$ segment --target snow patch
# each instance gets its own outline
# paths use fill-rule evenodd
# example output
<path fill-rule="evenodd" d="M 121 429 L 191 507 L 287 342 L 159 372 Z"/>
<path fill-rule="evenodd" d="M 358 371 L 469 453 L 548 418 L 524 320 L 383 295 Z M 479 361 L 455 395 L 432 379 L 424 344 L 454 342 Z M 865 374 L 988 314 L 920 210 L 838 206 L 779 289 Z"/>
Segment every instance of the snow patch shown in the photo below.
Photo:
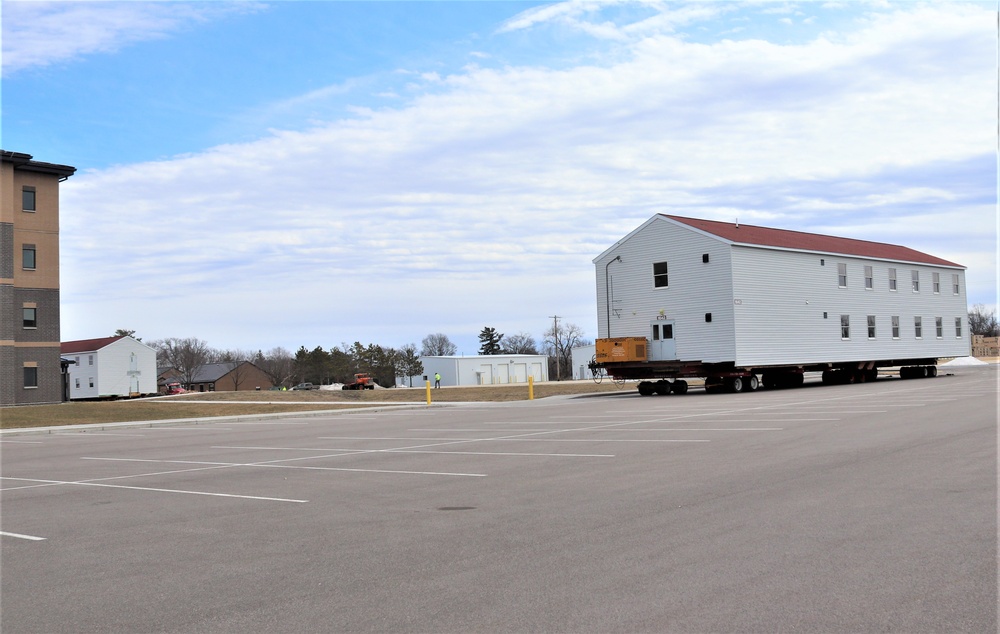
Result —
<path fill-rule="evenodd" d="M 989 364 L 974 357 L 968 356 L 966 357 L 959 357 L 945 363 L 939 364 L 942 366 L 978 366 L 989 365 Z"/>

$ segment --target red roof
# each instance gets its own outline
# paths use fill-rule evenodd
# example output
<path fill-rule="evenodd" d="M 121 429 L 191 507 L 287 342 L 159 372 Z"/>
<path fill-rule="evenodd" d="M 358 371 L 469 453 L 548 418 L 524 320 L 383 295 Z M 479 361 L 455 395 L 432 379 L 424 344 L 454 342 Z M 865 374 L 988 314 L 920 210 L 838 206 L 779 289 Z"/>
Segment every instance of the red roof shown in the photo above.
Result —
<path fill-rule="evenodd" d="M 697 219 L 661 214 L 662 216 L 737 244 L 763 246 L 831 254 L 847 255 L 886 260 L 965 268 L 959 264 L 902 246 L 884 243 L 795 231 L 716 221 Z"/>
<path fill-rule="evenodd" d="M 72 354 L 86 352 L 93 352 L 101 349 L 123 338 L 119 336 L 66 342 L 61 342 L 61 354 Z"/>

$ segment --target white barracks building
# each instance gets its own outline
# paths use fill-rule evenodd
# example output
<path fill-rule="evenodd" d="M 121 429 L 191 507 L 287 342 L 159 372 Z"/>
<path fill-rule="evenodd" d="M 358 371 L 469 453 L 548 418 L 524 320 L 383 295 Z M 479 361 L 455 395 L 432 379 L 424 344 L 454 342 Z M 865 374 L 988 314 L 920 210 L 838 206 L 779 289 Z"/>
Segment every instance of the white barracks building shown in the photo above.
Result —
<path fill-rule="evenodd" d="M 964 266 L 904 246 L 740 224 L 661 215 L 649 219 L 595 259 L 599 332 L 601 338 L 644 337 L 648 340 L 648 361 L 684 360 L 752 367 L 867 361 L 887 366 L 898 360 L 933 362 L 935 358 L 970 355 Z"/>

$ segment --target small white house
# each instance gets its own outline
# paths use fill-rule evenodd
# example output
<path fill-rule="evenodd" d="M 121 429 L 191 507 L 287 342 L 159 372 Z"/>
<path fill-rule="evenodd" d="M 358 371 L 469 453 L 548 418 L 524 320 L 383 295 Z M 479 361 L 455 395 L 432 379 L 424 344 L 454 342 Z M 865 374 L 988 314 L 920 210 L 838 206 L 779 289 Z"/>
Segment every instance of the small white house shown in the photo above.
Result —
<path fill-rule="evenodd" d="M 964 266 L 899 245 L 770 228 L 657 214 L 594 259 L 600 338 L 645 337 L 648 342 L 648 359 L 730 363 L 741 366 L 919 359 L 966 356 L 970 355 Z"/>
<path fill-rule="evenodd" d="M 464 386 L 527 383 L 529 375 L 536 382 L 548 380 L 548 363 L 546 355 L 508 354 L 498 355 L 454 356 L 420 356 L 425 373 L 421 376 L 397 378 L 397 385 L 408 386 L 424 386 L 425 376 L 433 385 L 435 372 L 441 374 L 441 386 Z"/>
<path fill-rule="evenodd" d="M 156 394 L 157 388 L 156 353 L 154 349 L 129 336 L 123 336 L 65 342 L 61 342 L 61 357 L 73 362 L 68 366 L 69 400 L 97 398 L 126 397 L 143 394 Z"/>

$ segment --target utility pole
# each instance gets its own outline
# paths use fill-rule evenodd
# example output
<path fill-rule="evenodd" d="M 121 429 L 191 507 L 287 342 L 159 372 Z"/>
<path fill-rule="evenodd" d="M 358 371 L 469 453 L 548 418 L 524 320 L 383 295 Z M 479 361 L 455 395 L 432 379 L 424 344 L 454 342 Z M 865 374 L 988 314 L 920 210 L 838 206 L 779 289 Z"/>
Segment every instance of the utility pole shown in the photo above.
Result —
<path fill-rule="evenodd" d="M 553 332 L 553 336 L 556 352 L 556 381 L 560 380 L 560 354 L 558 332 L 558 322 L 559 316 L 550 316 L 554 321 Z"/>

